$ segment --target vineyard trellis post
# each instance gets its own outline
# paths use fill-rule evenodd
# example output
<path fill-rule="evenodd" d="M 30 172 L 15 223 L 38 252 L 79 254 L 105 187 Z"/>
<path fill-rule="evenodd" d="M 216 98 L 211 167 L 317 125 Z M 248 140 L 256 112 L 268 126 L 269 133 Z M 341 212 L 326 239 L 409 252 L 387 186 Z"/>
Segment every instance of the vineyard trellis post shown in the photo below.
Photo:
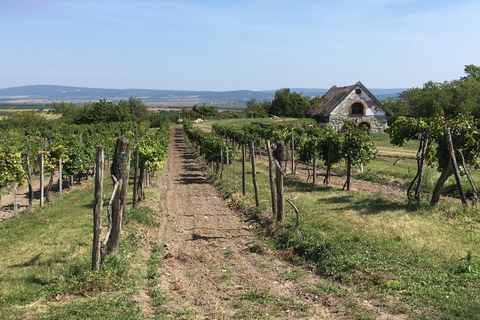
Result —
<path fill-rule="evenodd" d="M 134 176 L 133 195 L 133 207 L 134 209 L 136 205 L 137 193 L 137 182 L 138 178 L 139 160 L 139 151 L 137 148 L 135 156 L 135 163 Z"/>
<path fill-rule="evenodd" d="M 283 174 L 281 170 L 281 165 L 280 167 L 281 162 L 287 158 L 285 154 L 285 145 L 284 141 L 280 140 L 277 143 L 276 154 L 276 158 L 278 161 L 278 165 L 276 165 L 276 179 L 277 201 L 277 221 L 281 222 L 284 218 L 284 203 L 283 180 Z"/>
<path fill-rule="evenodd" d="M 246 174 L 245 170 L 246 154 L 246 145 L 244 144 L 242 144 L 242 194 L 245 195 L 246 193 Z"/>
<path fill-rule="evenodd" d="M 294 176 L 295 176 L 295 142 L 294 137 L 292 134 L 291 141 L 291 171 Z"/>
<path fill-rule="evenodd" d="M 14 214 L 16 217 L 18 213 L 17 198 L 17 181 L 14 181 Z"/>
<path fill-rule="evenodd" d="M 315 186 L 316 182 L 316 152 L 317 146 L 317 142 L 315 139 L 314 143 L 313 158 L 313 183 Z"/>
<path fill-rule="evenodd" d="M 42 153 L 39 155 L 40 159 L 40 199 L 40 206 L 43 207 L 44 205 L 44 154 Z"/>
<path fill-rule="evenodd" d="M 32 206 L 33 204 L 33 193 L 32 178 L 31 167 L 29 159 L 29 155 L 26 151 L 22 152 L 22 156 L 25 158 L 27 173 L 28 193 L 29 206 Z"/>
<path fill-rule="evenodd" d="M 250 143 L 251 162 L 252 166 L 252 180 L 254 188 L 255 197 L 255 201 L 257 208 L 260 204 L 259 195 L 259 190 L 256 175 L 255 159 L 254 150 L 254 140 L 251 140 Z"/>
<path fill-rule="evenodd" d="M 269 173 L 270 185 L 271 193 L 272 207 L 272 211 L 273 215 L 275 215 L 277 211 L 275 188 L 274 173 L 273 174 L 274 166 L 272 152 L 271 147 L 270 140 L 267 139 L 266 142 L 268 156 L 269 164 Z"/>
<path fill-rule="evenodd" d="M 119 184 L 117 194 L 112 204 L 112 226 L 109 238 L 107 242 L 107 253 L 116 253 L 118 248 L 120 237 L 123 213 L 123 207 L 126 203 L 126 184 L 124 180 L 128 180 L 128 176 L 125 175 L 128 171 L 127 165 L 130 151 L 130 146 L 126 137 L 119 137 L 117 140 L 111 171 L 112 176 L 115 177 Z"/>
<path fill-rule="evenodd" d="M 453 167 L 454 174 L 459 192 L 461 201 L 463 205 L 467 204 L 466 198 L 463 186 L 460 175 L 459 169 L 456 161 L 455 152 L 451 136 L 450 130 L 451 129 L 447 127 L 445 130 L 445 133 L 447 141 L 450 157 Z"/>
<path fill-rule="evenodd" d="M 63 163 L 61 157 L 59 160 L 59 191 L 60 196 L 62 193 L 62 189 L 63 185 L 62 187 L 63 177 L 62 179 L 63 171 Z"/>
<path fill-rule="evenodd" d="M 101 241 L 102 219 L 103 195 L 104 164 L 104 150 L 103 146 L 96 146 L 96 164 L 95 187 L 95 191 L 94 214 L 93 212 L 94 220 L 94 232 L 93 237 L 92 260 L 92 270 L 94 271 L 99 270 L 100 263 Z"/>

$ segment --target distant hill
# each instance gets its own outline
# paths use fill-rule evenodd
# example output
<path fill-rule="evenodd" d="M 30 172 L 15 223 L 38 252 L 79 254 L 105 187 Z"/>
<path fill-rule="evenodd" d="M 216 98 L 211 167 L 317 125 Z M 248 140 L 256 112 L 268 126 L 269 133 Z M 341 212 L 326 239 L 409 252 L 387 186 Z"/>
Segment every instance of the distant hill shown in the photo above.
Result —
<path fill-rule="evenodd" d="M 33 85 L 29 86 L 23 86 L 0 89 L 0 102 L 17 103 L 46 103 L 54 101 L 69 101 L 78 102 L 93 101 L 101 99 L 111 100 L 115 102 L 128 99 L 130 97 L 139 97 L 145 102 L 180 103 L 193 104 L 232 105 L 243 105 L 252 98 L 260 102 L 265 101 L 271 101 L 274 97 L 275 90 L 258 91 L 244 90 L 218 92 L 214 91 L 163 90 L 137 89 L 111 89 L 93 88 L 47 85 Z M 406 89 L 369 89 L 379 99 L 383 99 L 387 96 L 393 96 Z M 312 89 L 292 88 L 291 91 L 301 92 L 305 95 L 313 97 L 317 95 L 322 95 L 329 89 Z"/>

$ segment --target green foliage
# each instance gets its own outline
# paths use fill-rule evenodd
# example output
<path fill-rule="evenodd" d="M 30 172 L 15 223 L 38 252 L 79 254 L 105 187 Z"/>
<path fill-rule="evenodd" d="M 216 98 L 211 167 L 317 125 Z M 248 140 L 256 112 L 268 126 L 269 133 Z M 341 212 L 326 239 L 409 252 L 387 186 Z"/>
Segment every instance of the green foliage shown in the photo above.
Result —
<path fill-rule="evenodd" d="M 370 138 L 365 129 L 361 130 L 357 129 L 355 123 L 349 120 L 346 120 L 342 129 L 340 133 L 341 135 L 341 149 L 343 157 L 352 165 L 356 165 L 361 163 L 366 164 L 372 159 L 376 157 L 377 151 L 373 142 Z"/>
<path fill-rule="evenodd" d="M 256 99 L 252 98 L 247 102 L 247 106 L 243 113 L 247 118 L 265 118 L 269 116 L 268 111 L 269 113 L 269 108 L 270 106 L 268 102 L 258 103 L 257 103 Z"/>
<path fill-rule="evenodd" d="M 159 223 L 155 220 L 156 214 L 154 210 L 148 207 L 143 206 L 141 207 L 137 207 L 134 209 L 129 209 L 128 212 L 127 216 L 128 220 L 137 221 L 135 222 L 141 223 L 150 227 L 159 227 Z"/>
<path fill-rule="evenodd" d="M 198 114 L 204 119 L 206 119 L 217 118 L 220 114 L 216 107 L 212 106 L 199 106 L 195 105 L 192 109 L 192 111 L 197 113 Z"/>
<path fill-rule="evenodd" d="M 32 111 L 23 111 L 11 113 L 5 117 L 0 120 L 0 129 L 13 129 L 34 127 L 45 126 L 47 123 L 45 116 L 44 116 Z"/>
<path fill-rule="evenodd" d="M 304 96 L 300 93 L 294 92 L 293 93 L 287 88 L 275 91 L 275 96 L 271 103 L 269 110 L 270 115 L 274 115 L 284 117 L 293 117 L 300 118 L 304 117 L 306 113 L 310 107 L 310 97 Z"/>
<path fill-rule="evenodd" d="M 443 111 L 447 119 L 453 119 L 461 114 L 469 113 L 476 117 L 480 117 L 480 77 L 478 76 L 480 67 L 472 65 L 466 65 L 464 71 L 468 75 L 457 80 L 447 81 L 441 83 L 430 81 L 424 84 L 422 88 L 412 88 L 400 93 L 398 97 L 387 99 L 384 104 L 393 114 L 393 118 L 389 120 L 390 124 L 401 116 L 416 118 L 427 118 L 433 115 L 438 107 Z"/>
<path fill-rule="evenodd" d="M 168 148 L 170 141 L 170 132 L 168 123 L 164 123 L 159 129 L 152 133 L 147 134 L 138 142 L 137 147 L 139 154 L 139 164 L 141 169 L 145 169 L 150 172 L 154 172 L 162 168 L 164 164 L 166 157 L 168 153 Z"/>
<path fill-rule="evenodd" d="M 233 160 L 233 154 L 234 150 L 230 147 L 228 142 L 212 133 L 205 132 L 198 128 L 192 126 L 188 120 L 184 120 L 183 125 L 184 130 L 189 140 L 200 146 L 202 155 L 206 156 L 205 157 L 206 161 L 211 162 L 221 163 L 221 157 L 222 149 L 224 155 L 223 160 L 225 164 L 227 159 L 226 154 L 227 147 L 229 154 L 229 161 L 232 162 Z"/>

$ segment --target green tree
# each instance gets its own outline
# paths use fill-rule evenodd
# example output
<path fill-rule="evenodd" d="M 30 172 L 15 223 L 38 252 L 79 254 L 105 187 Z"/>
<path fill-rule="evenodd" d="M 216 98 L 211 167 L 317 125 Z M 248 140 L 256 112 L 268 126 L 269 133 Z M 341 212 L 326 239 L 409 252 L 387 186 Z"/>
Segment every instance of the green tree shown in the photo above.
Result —
<path fill-rule="evenodd" d="M 441 83 L 430 81 L 424 84 L 422 88 L 412 88 L 402 92 L 395 98 L 386 99 L 383 104 L 395 115 L 389 120 L 394 120 L 401 116 L 416 118 L 427 118 L 432 116 L 436 112 L 435 107 L 440 107 L 447 119 L 452 119 L 464 113 L 470 113 L 476 117 L 480 117 L 480 67 L 472 65 L 467 65 L 464 70 L 467 75 L 459 79 Z"/>
<path fill-rule="evenodd" d="M 7 116 L 0 120 L 0 128 L 5 129 L 21 128 L 25 128 L 45 126 L 47 123 L 46 117 L 35 112 L 29 111 L 22 111 L 20 112 L 13 112 Z"/>
<path fill-rule="evenodd" d="M 74 121 L 74 120 L 77 116 L 79 112 L 79 107 L 77 107 L 73 102 L 67 103 L 63 101 L 59 103 L 53 102 L 51 106 L 55 114 L 59 114 L 62 118 L 70 121 Z"/>
<path fill-rule="evenodd" d="M 145 120 L 149 117 L 151 113 L 149 112 L 147 107 L 140 98 L 131 97 L 126 101 L 121 100 L 118 105 L 119 108 L 123 110 L 128 109 L 130 114 L 132 114 L 137 122 L 141 122 Z"/>
<path fill-rule="evenodd" d="M 212 106 L 200 106 L 194 105 L 193 110 L 192 108 L 193 111 L 198 113 L 204 119 L 218 118 L 220 114 L 216 107 Z"/>
<path fill-rule="evenodd" d="M 299 118 L 304 117 L 306 113 L 310 107 L 310 97 L 304 96 L 300 93 L 292 92 L 287 88 L 275 91 L 275 96 L 270 105 L 269 111 L 270 115 L 275 115 L 285 117 L 292 117 Z"/>
<path fill-rule="evenodd" d="M 270 105 L 268 102 L 258 103 L 257 103 L 256 99 L 252 98 L 247 102 L 247 106 L 246 108 L 243 112 L 246 117 L 249 118 L 258 118 L 256 117 L 264 118 L 269 116 L 268 113 Z"/>
<path fill-rule="evenodd" d="M 345 157 L 347 168 L 347 179 L 344 185 L 343 189 L 350 190 L 351 170 L 351 166 L 368 163 L 372 159 L 376 157 L 377 151 L 374 143 L 368 134 L 366 128 L 358 129 L 353 121 L 349 120 L 346 120 L 340 133 L 341 135 L 341 148 L 344 159 Z"/>

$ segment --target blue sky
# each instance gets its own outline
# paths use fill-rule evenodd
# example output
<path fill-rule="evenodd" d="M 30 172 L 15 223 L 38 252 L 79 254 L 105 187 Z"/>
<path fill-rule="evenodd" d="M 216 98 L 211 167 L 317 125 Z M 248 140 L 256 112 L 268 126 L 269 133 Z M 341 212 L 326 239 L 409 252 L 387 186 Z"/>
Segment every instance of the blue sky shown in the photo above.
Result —
<path fill-rule="evenodd" d="M 480 65 L 480 1 L 448 0 L 315 0 L 204 0 L 200 1 L 186 0 L 0 0 L 0 88 L 28 85 L 47 84 L 85 87 L 204 90 L 220 91 L 231 90 L 270 90 L 282 88 L 329 88 L 333 85 L 344 86 L 360 81 L 369 88 L 408 88 L 421 86 L 429 80 L 441 82 L 461 78 L 466 64 Z"/>

